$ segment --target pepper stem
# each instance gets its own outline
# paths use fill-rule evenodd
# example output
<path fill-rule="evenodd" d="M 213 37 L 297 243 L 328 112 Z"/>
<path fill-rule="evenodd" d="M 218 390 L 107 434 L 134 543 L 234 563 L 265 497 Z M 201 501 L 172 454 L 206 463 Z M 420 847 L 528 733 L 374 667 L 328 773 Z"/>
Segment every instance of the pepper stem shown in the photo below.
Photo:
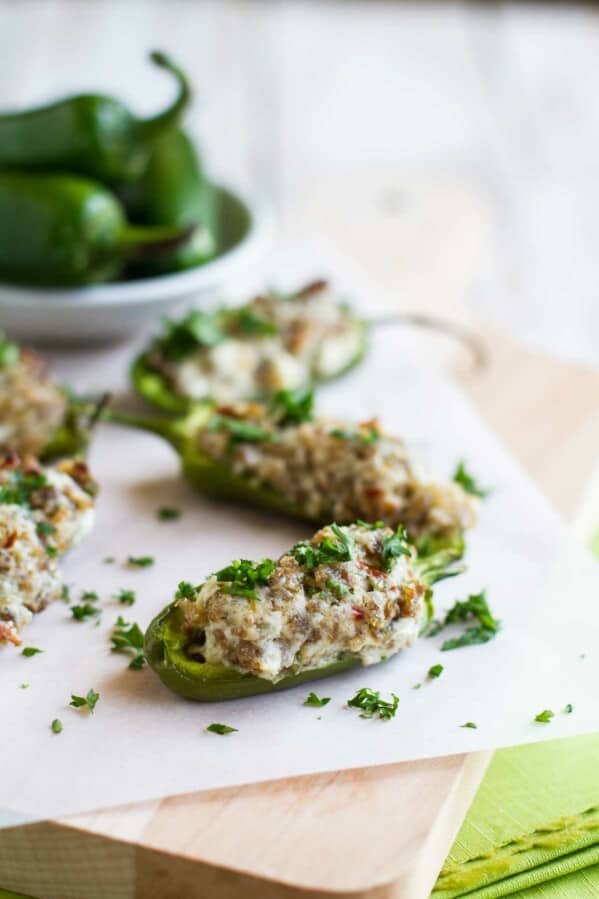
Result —
<path fill-rule="evenodd" d="M 211 404 L 198 404 L 187 416 L 172 418 L 164 416 L 154 416 L 110 408 L 101 410 L 101 418 L 106 421 L 131 427 L 153 433 L 164 438 L 180 453 L 185 443 L 194 432 L 204 424 L 211 413 L 212 408 Z"/>
<path fill-rule="evenodd" d="M 195 230 L 194 225 L 177 228 L 162 226 L 138 226 L 127 224 L 122 228 L 119 237 L 118 246 L 123 258 L 131 260 L 137 260 L 157 257 L 170 252 L 188 242 Z"/>
<path fill-rule="evenodd" d="M 137 124 L 137 135 L 141 141 L 150 141 L 159 136 L 164 132 L 173 128 L 178 124 L 184 110 L 191 98 L 191 89 L 186 75 L 164 52 L 154 51 L 150 54 L 150 60 L 155 64 L 171 72 L 175 77 L 178 83 L 178 91 L 177 96 L 171 105 L 160 113 L 150 118 L 141 120 Z"/>

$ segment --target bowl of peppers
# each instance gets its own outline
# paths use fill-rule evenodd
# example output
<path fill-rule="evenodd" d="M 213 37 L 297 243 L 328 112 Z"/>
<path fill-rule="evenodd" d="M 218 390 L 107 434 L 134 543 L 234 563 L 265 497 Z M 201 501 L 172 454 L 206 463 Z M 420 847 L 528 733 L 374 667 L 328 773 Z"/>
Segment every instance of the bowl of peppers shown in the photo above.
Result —
<path fill-rule="evenodd" d="M 66 97 L 47 106 L 0 115 L 0 321 L 3 329 L 32 338 L 101 339 L 127 336 L 179 301 L 213 291 L 255 260 L 269 243 L 269 217 L 265 206 L 213 181 L 207 175 L 197 145 L 181 124 L 192 96 L 186 73 L 165 53 L 153 51 L 149 59 L 174 77 L 177 93 L 167 108 L 148 118 L 137 118 L 119 99 L 99 94 L 83 94 Z"/>

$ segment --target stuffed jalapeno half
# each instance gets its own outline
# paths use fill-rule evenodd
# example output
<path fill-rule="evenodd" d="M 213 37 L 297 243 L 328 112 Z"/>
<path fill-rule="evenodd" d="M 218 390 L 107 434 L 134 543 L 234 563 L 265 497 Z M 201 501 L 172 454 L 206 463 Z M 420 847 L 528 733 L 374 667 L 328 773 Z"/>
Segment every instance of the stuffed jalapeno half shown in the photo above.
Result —
<path fill-rule="evenodd" d="M 132 382 L 135 390 L 148 401 L 170 412 L 184 412 L 194 403 L 208 398 L 220 402 L 232 402 L 270 397 L 280 389 L 307 388 L 340 375 L 358 363 L 365 353 L 366 327 L 334 294 L 326 281 L 316 281 L 291 294 L 281 295 L 272 292 L 256 297 L 245 306 L 218 309 L 214 312 L 192 311 L 181 321 L 167 322 L 165 333 L 154 340 L 149 349 L 136 360 L 132 369 Z"/>
<path fill-rule="evenodd" d="M 432 613 L 431 583 L 461 571 L 454 567 L 455 555 L 450 549 L 420 560 L 401 526 L 397 530 L 361 522 L 344 527 L 333 524 L 325 526 L 308 541 L 298 543 L 279 559 L 237 560 L 198 586 L 180 582 L 174 601 L 152 621 L 146 633 L 145 648 L 149 664 L 169 689 L 184 697 L 204 702 L 233 699 L 290 687 L 306 681 L 323 678 L 355 666 L 377 664 L 413 644 Z"/>
<path fill-rule="evenodd" d="M 0 458 L 0 643 L 21 643 L 18 632 L 38 612 L 61 595 L 62 587 L 59 559 L 87 535 L 93 524 L 96 486 L 84 462 L 80 460 L 63 460 L 53 466 L 42 466 L 32 457 L 21 460 L 15 453 Z"/>
<path fill-rule="evenodd" d="M 23 348 L 0 333 L 0 453 L 32 454 L 46 461 L 61 457 L 74 456 L 86 450 L 94 421 L 98 414 L 100 405 L 96 400 L 77 398 L 55 381 L 44 360 L 36 353 L 29 349 Z"/>
<path fill-rule="evenodd" d="M 220 406 L 204 403 L 182 419 L 141 418 L 117 411 L 108 413 L 114 420 L 143 427 L 160 433 L 173 443 L 181 455 L 184 473 L 199 490 L 212 496 L 269 508 L 319 525 L 332 520 L 344 525 L 360 519 L 371 522 L 380 521 L 394 528 L 401 522 L 420 551 L 433 551 L 441 546 L 463 546 L 463 531 L 475 524 L 479 500 L 454 482 L 431 477 L 416 463 L 400 438 L 386 433 L 376 419 L 354 424 L 330 417 L 314 417 L 312 393 L 300 391 L 280 391 L 269 404 L 249 403 Z"/>

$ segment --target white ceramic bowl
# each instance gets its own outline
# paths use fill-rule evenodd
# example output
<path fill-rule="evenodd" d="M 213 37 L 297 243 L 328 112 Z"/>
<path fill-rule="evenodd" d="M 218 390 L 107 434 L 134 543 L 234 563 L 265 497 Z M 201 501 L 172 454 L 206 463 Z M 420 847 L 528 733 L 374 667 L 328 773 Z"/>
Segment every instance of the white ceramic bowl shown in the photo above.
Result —
<path fill-rule="evenodd" d="M 158 318 L 177 303 L 190 298 L 197 299 L 222 287 L 267 251 L 272 237 L 272 220 L 264 205 L 247 199 L 229 189 L 221 187 L 221 250 L 216 258 L 202 266 L 177 273 L 143 279 L 110 283 L 80 288 L 49 289 L 0 284 L 0 328 L 11 336 L 36 340 L 97 341 L 125 337 L 139 330 L 147 323 Z"/>

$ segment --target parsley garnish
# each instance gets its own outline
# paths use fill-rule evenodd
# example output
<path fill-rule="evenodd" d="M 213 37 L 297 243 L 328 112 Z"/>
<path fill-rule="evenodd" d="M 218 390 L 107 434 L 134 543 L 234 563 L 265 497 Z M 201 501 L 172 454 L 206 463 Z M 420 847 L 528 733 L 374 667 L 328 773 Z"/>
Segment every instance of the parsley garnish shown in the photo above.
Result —
<path fill-rule="evenodd" d="M 38 648 L 29 646 L 22 649 L 21 654 L 28 658 L 40 653 L 43 653 L 44 651 Z"/>
<path fill-rule="evenodd" d="M 295 545 L 291 552 L 299 564 L 310 569 L 317 567 L 318 565 L 339 562 L 351 561 L 353 545 L 351 538 L 336 523 L 329 526 L 337 539 L 327 537 L 316 545 L 306 542 L 302 542 Z"/>
<path fill-rule="evenodd" d="M 63 725 L 60 719 L 54 719 L 51 724 L 51 729 L 54 734 L 60 734 L 63 729 Z"/>
<path fill-rule="evenodd" d="M 426 636 L 431 637 L 439 633 L 442 629 L 451 624 L 473 620 L 477 620 L 479 625 L 466 628 L 464 632 L 457 637 L 445 640 L 441 647 L 441 651 L 448 651 L 468 646 L 486 643 L 495 637 L 501 624 L 493 615 L 489 608 L 485 590 L 477 594 L 472 594 L 464 601 L 456 601 L 454 605 L 447 613 L 443 621 L 432 620 L 425 631 Z"/>
<path fill-rule="evenodd" d="M 20 684 L 20 689 L 25 689 L 29 688 L 29 683 L 24 683 Z"/>
<path fill-rule="evenodd" d="M 431 619 L 422 632 L 424 636 L 428 637 L 432 637 L 438 635 L 443 629 L 443 623 L 436 619 Z"/>
<path fill-rule="evenodd" d="M 214 347 L 225 339 L 226 335 L 221 329 L 216 315 L 199 310 L 193 310 L 181 322 L 166 321 L 167 333 L 158 342 L 163 354 L 169 359 L 174 360 L 181 359 L 193 352 L 199 347 Z"/>
<path fill-rule="evenodd" d="M 383 720 L 388 720 L 394 717 L 396 713 L 399 701 L 398 695 L 391 693 L 392 701 L 385 701 L 380 698 L 380 693 L 369 688 L 363 688 L 358 690 L 354 697 L 347 703 L 349 707 L 362 709 L 360 717 L 365 718 L 372 718 L 376 716 Z"/>
<path fill-rule="evenodd" d="M 380 433 L 375 427 L 370 426 L 361 428 L 354 431 L 338 428 L 332 430 L 328 435 L 338 439 L 350 441 L 351 440 L 358 440 L 361 444 L 369 445 L 377 442 L 380 438 Z"/>
<path fill-rule="evenodd" d="M 207 430 L 227 430 L 231 436 L 233 442 L 247 442 L 276 441 L 277 435 L 272 431 L 270 431 L 250 421 L 242 420 L 227 416 L 214 415 L 207 424 Z"/>
<path fill-rule="evenodd" d="M 571 714 L 573 711 L 573 705 L 569 703 L 564 707 L 563 712 L 566 714 Z"/>
<path fill-rule="evenodd" d="M 261 316 L 250 305 L 240 307 L 233 313 L 234 317 L 231 323 L 233 328 L 237 328 L 244 334 L 254 336 L 275 336 L 278 332 L 278 328 L 273 322 Z"/>
<path fill-rule="evenodd" d="M 235 596 L 245 597 L 259 601 L 260 597 L 255 588 L 266 584 L 276 564 L 274 560 L 266 558 L 257 563 L 250 560 L 237 560 L 214 574 L 217 580 L 224 583 L 221 588 L 225 592 Z"/>
<path fill-rule="evenodd" d="M 536 715 L 534 719 L 535 722 L 544 723 L 549 723 L 554 716 L 554 712 L 550 710 L 546 709 Z"/>
<path fill-rule="evenodd" d="M 478 729 L 476 723 L 469 721 L 459 726 L 462 728 Z"/>
<path fill-rule="evenodd" d="M 7 481 L 0 488 L 0 504 L 20 505 L 26 508 L 30 508 L 30 500 L 33 493 L 47 484 L 47 480 L 44 474 L 26 474 L 20 469 L 15 469 L 10 475 Z"/>
<path fill-rule="evenodd" d="M 115 557 L 111 556 L 107 556 L 102 560 L 104 564 L 112 564 L 116 561 Z"/>
<path fill-rule="evenodd" d="M 340 598 L 349 592 L 349 588 L 341 582 L 337 581 L 333 581 L 329 579 L 325 581 L 325 586 L 331 591 L 339 598 Z"/>
<path fill-rule="evenodd" d="M 329 703 L 331 698 L 327 697 L 319 698 L 316 693 L 310 692 L 303 705 L 313 707 L 320 708 L 325 706 Z"/>
<path fill-rule="evenodd" d="M 237 731 L 237 729 L 233 727 L 223 724 L 217 723 L 213 723 L 206 727 L 206 731 L 212 733 L 222 735 L 226 735 Z"/>
<path fill-rule="evenodd" d="M 120 604 L 131 606 L 135 603 L 136 599 L 135 591 L 128 589 L 122 588 L 116 596 Z"/>
<path fill-rule="evenodd" d="M 139 670 L 145 665 L 144 644 L 144 635 L 137 623 L 128 624 L 120 615 L 116 622 L 111 638 L 113 652 L 120 652 L 133 653 L 133 657 L 128 666 L 132 670 Z"/>
<path fill-rule="evenodd" d="M 63 584 L 61 591 L 61 598 L 63 602 L 69 604 L 71 600 L 70 589 L 67 584 Z"/>
<path fill-rule="evenodd" d="M 45 536 L 53 534 L 56 532 L 56 528 L 52 525 L 46 522 L 37 522 L 36 527 L 37 533 L 41 536 Z"/>
<path fill-rule="evenodd" d="M 89 602 L 84 602 L 86 603 L 75 605 L 70 607 L 71 613 L 73 618 L 78 621 L 82 621 L 92 617 L 97 617 L 101 614 L 100 609 Z"/>
<path fill-rule="evenodd" d="M 402 555 L 410 557 L 411 553 L 405 529 L 401 523 L 394 534 L 383 538 L 382 545 L 382 558 L 383 566 L 386 571 L 391 571 L 395 560 Z"/>
<path fill-rule="evenodd" d="M 98 602 L 100 598 L 98 592 L 90 590 L 84 590 L 81 595 L 80 600 L 84 602 Z"/>
<path fill-rule="evenodd" d="M 155 561 L 153 557 L 149 556 L 145 556 L 137 557 L 129 556 L 127 560 L 127 565 L 134 567 L 139 567 L 141 568 L 153 566 Z"/>
<path fill-rule="evenodd" d="M 429 679 L 434 679 L 439 678 L 444 669 L 442 664 L 437 664 L 430 667 L 427 675 Z"/>
<path fill-rule="evenodd" d="M 52 557 L 50 558 L 54 558 L 57 556 L 58 552 L 56 547 L 52 545 L 46 545 L 45 549 L 48 556 Z"/>
<path fill-rule="evenodd" d="M 157 512 L 157 516 L 160 521 L 170 521 L 179 519 L 181 516 L 181 512 L 179 509 L 171 507 L 160 507 Z"/>
<path fill-rule="evenodd" d="M 278 426 L 283 426 L 311 421 L 313 417 L 314 397 L 313 391 L 304 389 L 281 390 L 276 393 L 271 403 L 271 410 L 277 419 Z"/>
<path fill-rule="evenodd" d="M 481 488 L 477 483 L 474 477 L 467 471 L 464 460 L 461 460 L 458 464 L 455 472 L 453 476 L 453 481 L 461 485 L 465 492 L 478 497 L 485 498 L 489 494 L 489 490 Z"/>
<path fill-rule="evenodd" d="M 92 689 L 90 689 L 85 697 L 71 694 L 71 700 L 69 705 L 75 708 L 87 707 L 92 714 L 100 697 L 100 694 Z"/>
<path fill-rule="evenodd" d="M 177 591 L 175 595 L 175 599 L 193 599 L 196 589 L 190 582 L 181 581 L 178 585 Z"/>

